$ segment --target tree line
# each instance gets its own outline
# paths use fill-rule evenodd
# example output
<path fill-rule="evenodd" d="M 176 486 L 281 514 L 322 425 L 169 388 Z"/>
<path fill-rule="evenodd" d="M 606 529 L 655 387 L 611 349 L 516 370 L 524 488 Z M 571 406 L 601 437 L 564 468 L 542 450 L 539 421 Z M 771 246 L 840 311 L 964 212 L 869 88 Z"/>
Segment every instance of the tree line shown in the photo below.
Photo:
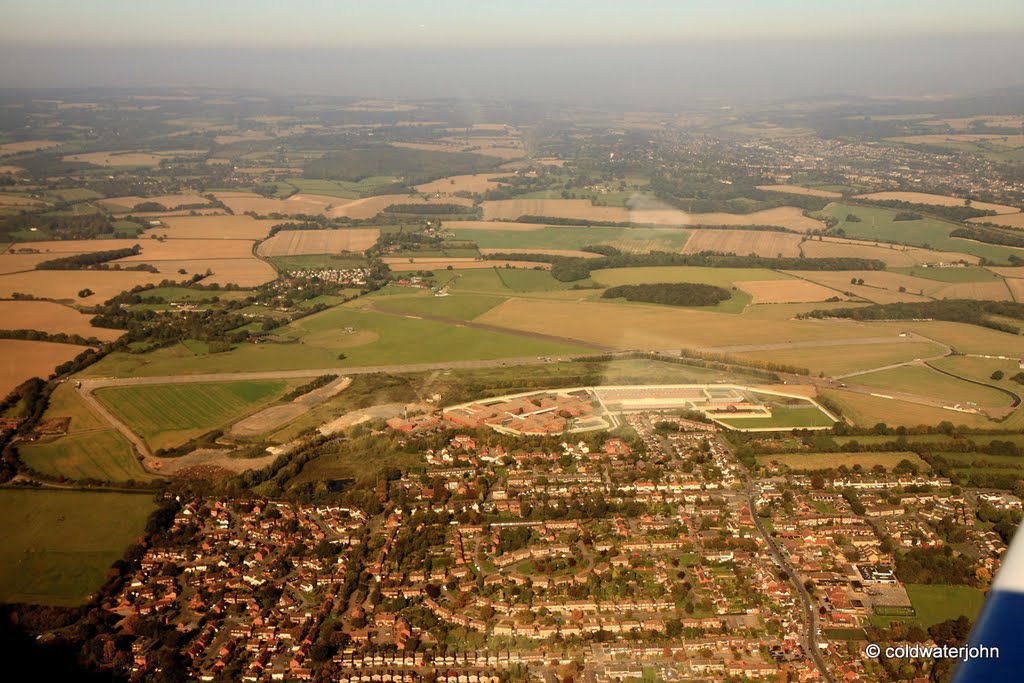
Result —
<path fill-rule="evenodd" d="M 845 318 L 864 321 L 881 320 L 918 320 L 929 319 L 972 324 L 1014 334 L 1020 334 L 1020 327 L 990 319 L 986 316 L 996 316 L 1018 320 L 1024 320 L 1024 304 L 1015 302 L 962 299 L 950 299 L 939 301 L 913 302 L 903 302 L 871 305 L 859 308 L 818 309 L 799 315 L 798 318 Z"/>
<path fill-rule="evenodd" d="M 701 283 L 657 283 L 655 284 L 625 285 L 612 287 L 604 291 L 601 298 L 624 298 L 628 301 L 636 301 L 677 306 L 713 306 L 731 298 L 731 293 L 727 290 L 717 286 Z"/>
<path fill-rule="evenodd" d="M 142 250 L 140 245 L 136 244 L 132 247 L 77 254 L 41 262 L 36 265 L 37 270 L 79 270 L 84 269 L 111 261 L 140 254 Z"/>

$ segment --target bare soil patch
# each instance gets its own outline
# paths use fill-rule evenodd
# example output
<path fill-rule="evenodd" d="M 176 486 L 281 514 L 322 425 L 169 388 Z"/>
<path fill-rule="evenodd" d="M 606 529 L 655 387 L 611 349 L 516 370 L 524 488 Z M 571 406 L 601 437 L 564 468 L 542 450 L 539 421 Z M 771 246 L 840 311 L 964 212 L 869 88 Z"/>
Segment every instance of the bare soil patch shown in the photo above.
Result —
<path fill-rule="evenodd" d="M 341 392 L 345 390 L 351 383 L 351 377 L 340 377 L 325 386 L 303 395 L 286 404 L 271 406 L 245 418 L 234 424 L 230 430 L 230 434 L 237 436 L 246 437 L 259 435 L 281 427 Z"/>

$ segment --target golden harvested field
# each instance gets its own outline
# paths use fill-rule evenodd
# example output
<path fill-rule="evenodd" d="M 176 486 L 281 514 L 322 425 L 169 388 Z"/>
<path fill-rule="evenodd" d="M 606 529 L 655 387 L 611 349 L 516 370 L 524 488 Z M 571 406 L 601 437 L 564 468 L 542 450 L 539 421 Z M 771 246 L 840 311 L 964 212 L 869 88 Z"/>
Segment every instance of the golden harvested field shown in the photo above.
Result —
<path fill-rule="evenodd" d="M 471 137 L 450 137 L 442 138 L 436 143 L 395 142 L 390 144 L 396 147 L 429 151 L 447 152 L 456 153 L 467 152 L 504 159 L 517 159 L 525 156 L 525 152 L 522 142 L 517 138 L 509 136 L 497 136 L 493 137 L 479 136 Z"/>
<path fill-rule="evenodd" d="M 922 122 L 923 125 L 934 126 L 948 126 L 955 130 L 965 130 L 971 127 L 978 122 L 982 122 L 988 126 L 1003 128 L 1010 128 L 1024 126 L 1024 116 L 1018 115 L 984 115 L 984 116 L 938 119 Z"/>
<path fill-rule="evenodd" d="M 134 262 L 155 263 L 159 261 L 197 259 L 243 259 L 252 257 L 253 240 L 231 239 L 210 240 L 202 239 L 169 239 L 160 241 L 151 239 L 126 242 L 139 244 L 143 249 L 139 255 L 117 260 L 119 263 Z"/>
<path fill-rule="evenodd" d="M 348 199 L 310 194 L 296 194 L 284 200 L 264 197 L 250 193 L 236 192 L 222 192 L 215 195 L 237 215 L 250 211 L 263 215 L 274 213 L 289 214 L 322 215 L 333 218 L 344 217 L 360 219 L 371 218 L 380 213 L 389 206 L 397 204 L 427 204 L 432 203 L 424 197 L 411 195 L 382 195 L 358 199 Z M 467 206 L 472 205 L 472 200 L 458 197 L 445 198 L 443 203 L 456 204 Z"/>
<path fill-rule="evenodd" d="M 203 150 L 179 150 L 160 154 L 132 151 L 96 152 L 70 155 L 63 157 L 63 161 L 87 163 L 98 166 L 117 167 L 144 166 L 158 166 L 163 159 L 169 159 L 179 156 L 189 156 L 203 154 Z"/>
<path fill-rule="evenodd" d="M 0 395 L 5 397 L 19 385 L 29 379 L 36 376 L 46 379 L 53 371 L 56 366 L 68 361 L 85 351 L 86 347 L 68 344 L 62 344 L 47 342 L 0 339 Z"/>
<path fill-rule="evenodd" d="M 929 297 L 938 291 L 948 286 L 948 283 L 884 271 L 786 271 L 787 273 L 831 288 L 840 292 L 850 291 L 869 300 L 881 303 L 921 300 L 922 296 Z M 850 281 L 855 278 L 864 280 L 865 285 L 853 285 Z M 901 286 L 907 290 L 903 293 L 898 292 Z"/>
<path fill-rule="evenodd" d="M 413 204 L 419 205 L 435 203 L 454 204 L 465 206 L 472 206 L 473 202 L 471 199 L 459 197 L 447 197 L 442 200 L 429 201 L 425 197 L 409 195 L 381 195 L 353 200 L 340 200 L 344 204 L 336 204 L 335 208 L 327 212 L 327 217 L 347 217 L 355 219 L 365 219 L 374 217 L 392 205 Z"/>
<path fill-rule="evenodd" d="M 31 256 L 44 260 L 62 257 L 67 255 L 128 248 L 139 245 L 142 251 L 139 255 L 119 259 L 118 263 L 147 262 L 162 260 L 179 260 L 197 257 L 206 258 L 243 258 L 251 256 L 253 240 L 233 239 L 208 240 L 204 239 L 176 239 L 158 240 L 147 238 L 133 239 L 89 240 L 60 240 L 19 243 L 16 248 L 38 250 L 40 254 L 0 254 L 0 263 L 7 257 Z"/>
<path fill-rule="evenodd" d="M 481 221 L 469 220 L 467 221 L 444 221 L 442 225 L 445 230 L 469 229 L 478 230 L 521 231 L 535 231 L 544 229 L 545 225 L 542 223 L 528 223 L 505 221 Z"/>
<path fill-rule="evenodd" d="M 944 353 L 944 347 L 926 342 L 911 342 L 898 338 L 891 343 L 856 344 L 740 352 L 728 354 L 739 358 L 772 362 L 807 368 L 814 374 L 824 373 L 827 377 L 872 369 L 916 359 L 933 357 Z"/>
<path fill-rule="evenodd" d="M 1013 278 L 1008 278 L 1004 281 L 1012 296 L 1014 301 L 1020 302 L 1024 302 L 1024 280 L 1015 277 Z"/>
<path fill-rule="evenodd" d="M 214 195 L 237 215 L 250 211 L 263 215 L 272 213 L 293 214 L 322 215 L 328 207 L 337 205 L 346 201 L 338 198 L 324 198 L 312 199 L 314 195 L 294 195 L 286 200 L 266 197 L 246 192 L 219 192 Z"/>
<path fill-rule="evenodd" d="M 878 192 L 859 195 L 855 198 L 882 201 L 892 200 L 925 205 L 946 206 L 967 206 L 965 199 L 942 195 L 914 192 Z M 994 211 L 998 214 L 1009 214 L 1018 213 L 1020 209 L 1010 206 L 976 201 L 972 201 L 971 208 Z"/>
<path fill-rule="evenodd" d="M 540 165 L 560 168 L 565 166 L 566 160 L 562 159 L 550 158 L 541 158 L 539 159 L 535 159 L 534 162 Z"/>
<path fill-rule="evenodd" d="M 759 319 L 755 325 L 744 315 L 708 312 L 691 309 L 671 310 L 664 306 L 602 303 L 585 301 L 572 302 L 511 299 L 479 316 L 476 321 L 509 328 L 572 338 L 624 349 L 678 349 L 684 347 L 715 347 L 734 344 L 764 344 L 794 341 L 861 338 L 867 336 L 884 336 L 886 332 L 852 321 L 779 320 Z M 897 339 L 897 330 L 887 332 Z"/>
<path fill-rule="evenodd" d="M 802 236 L 790 233 L 763 231 L 726 230 L 694 230 L 682 251 L 684 253 L 698 253 L 706 251 L 712 251 L 742 255 L 756 254 L 758 256 L 773 258 L 777 256 L 790 257 L 799 257 Z"/>
<path fill-rule="evenodd" d="M 769 280 L 765 281 L 744 281 L 735 283 L 737 287 L 751 295 L 753 304 L 794 303 L 824 301 L 837 295 L 835 291 L 817 284 L 800 280 Z"/>
<path fill-rule="evenodd" d="M 482 193 L 502 185 L 496 179 L 507 176 L 507 174 L 473 174 L 469 175 L 461 175 L 448 177 L 415 186 L 419 192 L 427 194 L 435 193 L 448 194 L 460 192 Z"/>
<path fill-rule="evenodd" d="M 200 195 L 192 193 L 164 195 L 150 197 L 128 196 L 103 199 L 99 203 L 114 211 L 129 211 L 139 204 L 151 202 L 157 203 L 169 210 L 174 210 L 181 206 L 194 205 L 209 205 L 209 200 Z"/>
<path fill-rule="evenodd" d="M 533 248 L 524 248 L 513 250 L 521 253 L 540 254 L 545 255 L 584 258 L 600 258 L 602 255 L 592 252 L 572 250 Z M 501 253 L 509 253 L 510 249 L 485 249 L 479 250 L 482 255 Z"/>
<path fill-rule="evenodd" d="M 321 230 L 281 231 L 259 245 L 258 254 L 265 257 L 313 254 L 338 254 L 342 252 L 362 252 L 374 245 L 379 236 L 379 229 L 344 229 L 342 230 Z"/>
<path fill-rule="evenodd" d="M 830 191 L 786 184 L 780 184 L 778 185 L 763 185 L 755 186 L 759 189 L 764 191 L 779 192 L 809 196 L 829 198 L 838 198 L 843 196 L 841 193 Z"/>
<path fill-rule="evenodd" d="M 1011 279 L 1024 278 L 1024 266 L 986 266 L 986 269 L 1002 277 Z"/>
<path fill-rule="evenodd" d="M 990 223 L 1002 226 L 1015 228 L 1024 229 L 1024 213 L 1017 213 L 995 216 L 990 216 L 968 219 L 969 223 Z"/>
<path fill-rule="evenodd" d="M 24 169 L 21 167 L 13 165 L 0 165 L 0 174 L 15 174 L 24 172 Z"/>
<path fill-rule="evenodd" d="M 1012 300 L 1011 294 L 1004 281 L 950 283 L 902 274 L 882 271 L 824 271 L 820 272 L 802 271 L 791 271 L 790 274 L 842 291 L 851 291 L 865 298 L 880 303 L 917 300 L 922 296 L 939 299 Z M 864 279 L 864 286 L 849 284 L 852 278 Z M 905 292 L 899 292 L 899 287 L 905 287 Z"/>
<path fill-rule="evenodd" d="M 937 299 L 970 299 L 999 301 L 1004 300 L 1014 300 L 1006 281 L 998 281 L 982 282 L 952 283 L 935 291 L 932 296 Z"/>
<path fill-rule="evenodd" d="M 277 273 L 271 265 L 253 256 L 246 258 L 162 260 L 164 261 L 147 261 L 158 268 L 162 278 L 179 279 L 186 279 L 197 273 L 204 273 L 208 270 L 213 271 L 212 275 L 203 279 L 203 284 L 226 284 L 233 283 L 243 287 L 257 286 L 276 279 Z M 177 273 L 181 269 L 187 271 L 184 275 Z"/>
<path fill-rule="evenodd" d="M 979 257 L 952 252 L 933 251 L 919 248 L 844 240 L 832 238 L 826 238 L 821 240 L 811 239 L 804 242 L 801 246 L 804 256 L 811 258 L 825 258 L 840 257 L 863 258 L 881 260 L 889 266 L 902 267 L 912 267 L 923 263 L 946 262 L 965 260 L 970 263 L 978 263 Z"/>
<path fill-rule="evenodd" d="M 4 274 L 30 270 L 34 269 L 37 264 L 43 261 L 54 258 L 53 254 L 12 254 L 8 252 L 0 253 L 0 274 Z"/>
<path fill-rule="evenodd" d="M 851 468 L 858 464 L 866 470 L 880 465 L 888 469 L 895 467 L 903 460 L 907 460 L 918 466 L 923 471 L 928 471 L 931 467 L 915 452 L 857 452 L 855 453 L 794 453 L 757 456 L 758 464 L 775 463 L 796 470 L 811 471 L 815 470 L 834 469 L 844 466 Z"/>
<path fill-rule="evenodd" d="M 628 222 L 630 218 L 629 210 L 622 207 L 603 207 L 593 206 L 589 200 L 583 199 L 510 199 L 508 200 L 486 201 L 481 204 L 485 220 L 515 220 L 524 215 L 530 215 L 576 219 L 582 221 Z"/>
<path fill-rule="evenodd" d="M 63 143 L 51 140 L 40 139 L 38 140 L 32 140 L 0 144 L 0 156 L 5 156 L 48 149 L 58 146 Z"/>
<path fill-rule="evenodd" d="M 268 140 L 273 138 L 273 136 L 257 131 L 247 131 L 241 134 L 225 135 L 219 135 L 214 138 L 214 143 L 218 145 L 227 145 L 239 142 Z"/>
<path fill-rule="evenodd" d="M 255 240 L 265 238 L 273 226 L 283 222 L 279 220 L 259 220 L 243 214 L 233 216 L 191 216 L 169 217 L 162 219 L 164 226 L 147 230 L 145 236 L 154 235 L 165 236 L 172 239 L 240 239 Z"/>
<path fill-rule="evenodd" d="M 974 428 L 994 427 L 994 423 L 981 414 L 966 413 L 897 400 L 881 398 L 843 390 L 824 390 L 822 395 L 835 401 L 843 407 L 843 415 L 859 426 L 871 426 L 881 422 L 891 426 L 903 426 L 914 427 L 920 425 L 933 426 L 942 421 L 949 421 L 956 425 L 963 425 Z"/>
<path fill-rule="evenodd" d="M 1014 335 L 983 327 L 961 323 L 938 321 L 902 321 L 889 323 L 878 322 L 869 324 L 872 332 L 912 332 L 948 345 L 958 352 L 968 354 L 1001 355 L 1019 358 L 1024 356 L 1024 336 Z"/>
<path fill-rule="evenodd" d="M 940 145 L 944 143 L 975 142 L 986 142 L 1000 147 L 1011 148 L 1024 147 L 1024 135 L 980 134 L 930 134 L 888 138 L 889 141 L 916 144 Z"/>
<path fill-rule="evenodd" d="M 556 217 L 585 221 L 597 221 L 640 224 L 645 225 L 719 225 L 723 226 L 768 225 L 784 227 L 800 231 L 808 231 L 824 227 L 820 221 L 804 216 L 801 210 L 795 207 L 781 207 L 746 214 L 712 213 L 689 214 L 680 210 L 659 208 L 630 209 L 622 207 L 607 207 L 595 206 L 585 199 L 509 199 L 511 200 L 485 201 L 482 205 L 485 220 L 515 220 L 524 215 Z"/>
<path fill-rule="evenodd" d="M 383 260 L 389 265 L 391 270 L 398 271 L 430 270 L 434 271 L 446 270 L 450 264 L 453 270 L 503 268 L 509 266 L 513 268 L 532 269 L 550 269 L 552 264 L 522 261 L 481 260 L 453 258 L 446 259 L 416 258 L 411 261 L 407 258 L 387 258 Z"/>
<path fill-rule="evenodd" d="M 11 298 L 15 292 L 30 294 L 38 298 L 73 301 L 75 304 L 92 306 L 103 302 L 121 292 L 138 285 L 155 284 L 169 277 L 162 274 L 139 271 L 53 271 L 35 270 L 0 276 L 0 298 Z M 90 289 L 95 293 L 86 299 L 78 298 L 78 292 L 86 288 Z"/>
<path fill-rule="evenodd" d="M 124 331 L 105 328 L 93 327 L 89 321 L 92 316 L 83 314 L 74 309 L 57 303 L 45 301 L 22 301 L 0 300 L 0 329 L 28 329 L 51 333 L 77 334 L 86 338 L 95 337 L 103 341 L 110 341 L 120 337 Z"/>
<path fill-rule="evenodd" d="M 46 205 L 43 201 L 22 195 L 5 193 L 0 193 L 0 207 L 18 207 L 41 206 Z"/>

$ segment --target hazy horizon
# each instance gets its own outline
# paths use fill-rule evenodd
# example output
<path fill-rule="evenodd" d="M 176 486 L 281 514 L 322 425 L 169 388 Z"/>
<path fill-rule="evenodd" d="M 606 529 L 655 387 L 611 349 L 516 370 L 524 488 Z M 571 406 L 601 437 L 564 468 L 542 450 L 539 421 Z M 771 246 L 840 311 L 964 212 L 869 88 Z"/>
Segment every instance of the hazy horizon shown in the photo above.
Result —
<path fill-rule="evenodd" d="M 892 3 L 870 0 L 851 6 L 796 0 L 732 0 L 716 3 L 646 0 L 630 3 L 525 0 L 508 6 L 444 0 L 428 5 L 401 0 L 379 6 L 318 0 L 283 5 L 264 1 L 203 3 L 196 0 L 166 3 L 107 0 L 70 4 L 46 0 L 35 2 L 3 2 L 5 22 L 0 29 L 0 87 L 232 87 L 276 92 L 385 97 L 492 97 L 652 106 L 700 100 L 781 98 L 831 93 L 891 96 L 961 94 L 1024 84 L 1017 67 L 1024 62 L 1024 2 L 982 0 L 968 5 L 948 0 Z"/>
<path fill-rule="evenodd" d="M 298 49 L 70 47 L 0 46 L 0 84 L 4 87 L 226 87 L 280 92 L 379 97 L 491 97 L 564 101 L 662 104 L 711 99 L 768 99 L 831 93 L 888 96 L 914 96 L 968 93 L 1024 84 L 1016 66 L 1024 62 L 1024 40 L 981 38 L 767 42 L 733 41 L 705 44 L 629 46 L 568 46 L 506 52 L 479 48 L 378 48 Z"/>

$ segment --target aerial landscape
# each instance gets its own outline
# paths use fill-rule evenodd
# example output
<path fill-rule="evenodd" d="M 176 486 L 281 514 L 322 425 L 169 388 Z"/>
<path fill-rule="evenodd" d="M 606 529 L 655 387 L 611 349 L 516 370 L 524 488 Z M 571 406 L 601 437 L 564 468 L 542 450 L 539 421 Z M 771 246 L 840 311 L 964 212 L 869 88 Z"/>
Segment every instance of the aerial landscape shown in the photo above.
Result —
<path fill-rule="evenodd" d="M 47 81 L 0 80 L 0 462 L 0 621 L 11 671 L 93 681 L 265 681 L 477 683 L 603 681 L 947 681 L 958 659 L 887 656 L 893 645 L 964 646 L 1022 519 L 1024 434 L 1024 89 L 1019 82 L 888 93 L 838 85 L 768 97 L 689 91 L 665 100 L 517 94 L 337 89 L 205 80 L 185 64 L 180 79 Z"/>

